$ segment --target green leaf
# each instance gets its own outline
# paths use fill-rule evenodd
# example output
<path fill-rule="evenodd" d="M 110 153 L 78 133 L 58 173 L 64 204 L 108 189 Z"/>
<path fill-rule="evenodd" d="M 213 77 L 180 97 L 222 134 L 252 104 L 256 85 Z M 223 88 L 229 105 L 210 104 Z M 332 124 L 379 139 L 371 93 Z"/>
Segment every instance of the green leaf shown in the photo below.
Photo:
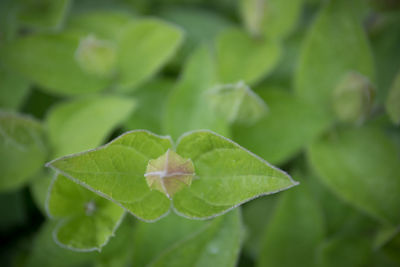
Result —
<path fill-rule="evenodd" d="M 369 264 L 372 258 L 372 250 L 371 241 L 365 237 L 361 236 L 341 236 L 339 237 L 335 237 L 321 244 L 316 257 L 317 266 L 326 267 L 342 266 L 345 267 L 357 267 L 370 266 Z"/>
<path fill-rule="evenodd" d="M 270 267 L 279 266 L 283 266 L 287 267 L 294 266 L 314 266 L 314 254 L 318 245 L 324 237 L 324 220 L 322 212 L 318 204 L 309 191 L 306 182 L 302 182 L 300 186 L 282 194 L 274 213 L 268 224 L 265 232 L 258 262 L 258 267 L 266 266 Z"/>
<path fill-rule="evenodd" d="M 68 30 L 77 31 L 82 31 L 88 34 L 94 34 L 96 37 L 112 41 L 117 41 L 122 29 L 129 23 L 133 20 L 133 16 L 127 12 L 115 10 L 103 9 L 105 10 L 90 10 L 86 12 L 75 14 L 72 15 L 69 19 L 66 26 Z"/>
<path fill-rule="evenodd" d="M 268 115 L 263 118 L 253 126 L 235 126 L 233 129 L 234 140 L 273 164 L 282 164 L 291 158 L 315 138 L 324 130 L 329 126 L 329 122 L 323 113 L 316 113 L 312 107 L 302 100 L 290 93 L 283 90 L 266 89 L 257 92 L 264 101 L 268 104 L 269 110 Z"/>
<path fill-rule="evenodd" d="M 184 69 L 183 74 L 175 88 L 172 91 L 167 101 L 164 123 L 164 132 L 170 135 L 175 139 L 187 131 L 199 129 L 209 129 L 224 135 L 229 135 L 228 123 L 221 117 L 215 114 L 211 106 L 207 97 L 207 91 L 215 84 L 215 72 L 214 61 L 206 47 L 202 47 L 197 49 L 189 59 Z"/>
<path fill-rule="evenodd" d="M 291 177 L 282 171 L 270 165 L 260 158 L 231 141 L 210 131 L 203 130 L 188 133 L 184 135 L 179 139 L 176 152 L 182 157 L 191 159 L 195 167 L 195 171 L 197 178 L 193 180 L 192 185 L 175 194 L 173 198 L 173 206 L 176 212 L 181 215 L 190 218 L 196 218 L 203 219 L 213 217 L 222 214 L 243 203 L 260 196 L 275 193 L 289 188 L 297 184 Z"/>
<path fill-rule="evenodd" d="M 100 250 L 108 241 L 118 227 L 124 216 L 124 209 L 116 204 L 98 195 L 61 175 L 57 175 L 50 188 L 46 206 L 49 216 L 59 220 L 58 224 L 54 232 L 54 238 L 57 243 L 63 247 L 69 248 L 73 250 L 84 251 Z"/>
<path fill-rule="evenodd" d="M 247 84 L 253 85 L 261 81 L 267 74 L 271 72 L 277 63 L 281 53 L 281 49 L 279 45 L 273 41 L 266 39 L 261 40 L 253 39 L 243 31 L 234 28 L 225 31 L 220 34 L 217 39 L 216 48 L 218 63 L 218 71 L 220 83 L 233 83 L 242 80 Z"/>
<path fill-rule="evenodd" d="M 135 266 L 147 266 L 150 262 L 158 257 L 167 250 L 178 245 L 183 242 L 189 237 L 195 235 L 210 223 L 209 221 L 189 220 L 172 213 L 163 219 L 153 223 L 147 223 L 138 221 L 135 227 L 133 242 L 134 244 L 133 253 L 134 251 L 133 264 Z"/>
<path fill-rule="evenodd" d="M 245 124 L 249 125 L 253 124 L 266 115 L 268 108 L 264 101 L 245 84 L 243 82 L 239 82 L 235 84 L 219 85 L 209 90 L 207 94 L 213 108 L 217 114 L 221 114 L 228 122 L 232 123 Z"/>
<path fill-rule="evenodd" d="M 100 78 L 94 75 L 90 75 L 80 68 L 75 58 L 75 53 L 79 43 L 79 35 L 72 33 L 64 34 L 39 34 L 26 36 L 9 43 L 2 49 L 1 54 L 5 64 L 18 71 L 38 85 L 44 90 L 52 94 L 63 95 L 73 95 L 86 94 L 96 92 L 106 88 L 111 81 L 107 78 Z"/>
<path fill-rule="evenodd" d="M 116 126 L 120 125 L 132 112 L 135 106 L 135 101 L 131 99 L 127 98 L 112 96 L 97 96 L 86 98 L 72 100 L 58 104 L 48 113 L 47 119 L 47 123 L 49 138 L 54 150 L 53 152 L 56 157 L 94 148 L 104 142 L 106 138 Z"/>
<path fill-rule="evenodd" d="M 28 180 L 32 176 L 43 167 L 47 156 L 47 148 L 45 141 L 43 129 L 40 123 L 29 117 L 0 111 L 0 168 L 1 172 L 0 181 L 0 191 L 10 190 L 14 190 L 24 185 Z"/>
<path fill-rule="evenodd" d="M 68 12 L 71 2 L 70 0 L 21 0 L 21 9 L 19 13 L 19 19 L 23 25 L 31 27 L 35 29 L 56 29 L 56 30 L 61 28 L 63 22 L 67 12 Z"/>
<path fill-rule="evenodd" d="M 157 78 L 151 80 L 142 87 L 138 88 L 132 95 L 137 101 L 137 107 L 135 111 L 127 120 L 123 126 L 125 130 L 145 129 L 158 134 L 162 134 L 162 121 L 163 115 L 168 93 L 170 92 L 173 86 L 173 80 L 165 78 Z"/>
<path fill-rule="evenodd" d="M 46 213 L 45 209 L 46 201 L 49 189 L 51 185 L 53 179 L 55 175 L 53 171 L 43 170 L 33 177 L 31 181 L 29 186 L 30 192 L 31 195 L 34 203 L 39 210 L 45 215 Z"/>
<path fill-rule="evenodd" d="M 396 124 L 400 124 L 400 70 L 394 80 L 394 81 L 389 93 L 386 103 L 386 109 L 392 121 Z"/>
<path fill-rule="evenodd" d="M 350 129 L 340 129 L 321 139 L 316 141 L 308 150 L 308 157 L 319 178 L 337 195 L 368 214 L 386 223 L 399 224 L 400 220 L 400 215 L 398 211 L 400 207 L 400 167 L 398 157 L 398 152 L 395 146 L 380 129 L 369 126 L 360 128 Z"/>
<path fill-rule="evenodd" d="M 51 220 L 47 220 L 42 224 L 40 228 L 36 234 L 30 247 L 30 252 L 27 257 L 25 266 L 30 267 L 60 266 L 61 267 L 84 266 L 92 261 L 97 255 L 93 252 L 89 253 L 85 253 L 69 250 L 56 245 L 53 239 L 53 232 L 55 228 L 57 223 Z"/>
<path fill-rule="evenodd" d="M 350 3 L 345 0 L 340 0 L 336 1 L 328 1 L 315 20 L 308 33 L 304 42 L 299 60 L 299 64 L 295 79 L 296 94 L 313 104 L 320 109 L 314 112 L 331 111 L 331 99 L 333 90 L 339 80 L 346 73 L 350 71 L 356 71 L 373 81 L 374 79 L 374 68 L 371 50 L 360 22 L 357 13 L 355 1 Z"/>
<path fill-rule="evenodd" d="M 97 149 L 61 158 L 48 163 L 49 166 L 71 179 L 81 184 L 91 190 L 115 202 L 137 217 L 147 221 L 153 221 L 166 214 L 170 208 L 170 202 L 168 198 L 160 192 L 155 190 L 151 191 L 146 183 L 144 175 L 149 160 L 157 158 L 166 152 L 172 145 L 170 138 L 155 135 L 143 130 L 126 133 L 104 146 Z"/>
<path fill-rule="evenodd" d="M 203 266 L 219 266 L 223 267 L 233 266 L 236 264 L 240 248 L 243 232 L 239 210 L 236 210 L 213 220 L 209 223 L 201 230 L 194 235 L 179 243 L 169 249 L 162 254 L 154 261 L 149 266 L 153 267 L 160 266 L 170 267 Z"/>
<path fill-rule="evenodd" d="M 29 82 L 23 77 L 17 73 L 12 71 L 8 68 L 2 64 L 0 64 L 0 108 L 4 109 L 15 110 L 19 108 L 26 97 L 29 89 Z"/>
<path fill-rule="evenodd" d="M 247 29 L 253 36 L 260 37 L 264 36 L 269 38 L 278 39 L 284 39 L 295 27 L 300 17 L 302 9 L 303 0 L 240 0 L 240 12 L 244 21 L 244 23 Z"/>
<path fill-rule="evenodd" d="M 119 71 L 118 90 L 124 92 L 128 91 L 144 82 L 160 70 L 163 65 L 172 57 L 180 45 L 183 39 L 183 34 L 180 29 L 167 23 L 153 19 L 144 19 L 125 26 L 118 39 L 118 67 Z"/>
<path fill-rule="evenodd" d="M 160 13 L 161 17 L 181 27 L 185 30 L 185 41 L 175 57 L 172 63 L 174 67 L 178 68 L 183 62 L 196 48 L 200 44 L 206 44 L 212 46 L 214 43 L 216 38 L 220 32 L 229 27 L 233 24 L 220 14 L 209 10 L 199 8 L 174 6 L 172 7 L 168 7 Z"/>
<path fill-rule="evenodd" d="M 0 233 L 6 233 L 10 231 L 20 227 L 28 221 L 28 214 L 26 205 L 24 201 L 24 196 L 22 191 L 15 192 L 0 193 L 0 212 L 6 216 L 1 216 L 0 221 Z"/>

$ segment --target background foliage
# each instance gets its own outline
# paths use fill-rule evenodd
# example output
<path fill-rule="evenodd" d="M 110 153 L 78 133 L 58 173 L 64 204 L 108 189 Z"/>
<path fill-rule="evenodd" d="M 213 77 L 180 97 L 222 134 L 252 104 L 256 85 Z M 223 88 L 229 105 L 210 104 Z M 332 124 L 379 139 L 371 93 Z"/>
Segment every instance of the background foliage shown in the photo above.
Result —
<path fill-rule="evenodd" d="M 382 0 L 129 0 L 1 0 L 0 8 L 0 266 L 9 266 L 284 266 L 400 266 L 400 5 L 398 1 Z M 58 157 L 99 147 L 127 130 L 145 129 L 159 135 L 170 135 L 174 141 L 188 130 L 207 129 L 229 138 L 290 174 L 300 185 L 280 193 L 255 199 L 221 216 L 207 220 L 191 220 L 172 213 L 153 223 L 144 222 L 125 213 L 123 208 L 45 167 L 45 163 Z M 220 195 L 214 201 L 235 206 L 247 192 L 231 183 L 236 195 Z M 242 164 L 231 168 L 221 168 L 219 174 L 239 171 Z M 101 209 L 93 215 L 90 204 L 94 201 Z M 84 244 L 96 244 L 99 250 L 88 249 Z M 187 148 L 186 154 L 193 156 L 194 150 Z M 217 155 L 211 161 L 216 162 L 222 157 Z"/>

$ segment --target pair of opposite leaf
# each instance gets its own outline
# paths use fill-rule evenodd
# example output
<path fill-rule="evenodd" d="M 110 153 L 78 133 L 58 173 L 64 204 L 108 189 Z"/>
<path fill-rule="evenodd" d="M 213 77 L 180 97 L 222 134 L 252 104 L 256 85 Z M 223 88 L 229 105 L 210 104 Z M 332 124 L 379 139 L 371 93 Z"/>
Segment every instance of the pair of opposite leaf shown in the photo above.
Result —
<path fill-rule="evenodd" d="M 126 211 L 147 222 L 155 221 L 166 215 L 171 208 L 179 215 L 193 219 L 208 219 L 225 213 L 235 207 L 258 196 L 270 194 L 289 188 L 297 184 L 291 177 L 235 143 L 219 135 L 207 130 L 200 130 L 187 133 L 180 137 L 175 147 L 170 137 L 159 136 L 144 130 L 136 130 L 124 134 L 107 144 L 96 149 L 60 158 L 47 164 L 58 173 L 49 192 L 47 207 L 49 215 L 62 219 L 55 234 L 58 241 L 66 246 L 84 250 L 102 247 L 113 233 Z M 74 240 L 76 229 L 87 237 Z M 89 237 L 88 232 L 93 232 L 91 225 L 97 230 Z"/>

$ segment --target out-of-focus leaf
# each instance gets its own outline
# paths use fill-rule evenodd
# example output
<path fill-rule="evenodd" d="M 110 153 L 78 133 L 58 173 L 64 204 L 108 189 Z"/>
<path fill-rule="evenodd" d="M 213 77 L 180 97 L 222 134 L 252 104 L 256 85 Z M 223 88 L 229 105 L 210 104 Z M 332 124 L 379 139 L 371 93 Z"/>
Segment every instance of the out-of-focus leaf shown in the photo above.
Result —
<path fill-rule="evenodd" d="M 33 177 L 30 183 L 29 188 L 34 202 L 36 206 L 42 213 L 42 214 L 46 214 L 45 207 L 48 191 L 52 182 L 54 176 L 54 172 L 48 171 L 43 170 Z"/>
<path fill-rule="evenodd" d="M 253 85 L 257 83 L 269 73 L 270 73 L 278 62 L 281 52 L 280 46 L 275 42 L 268 39 L 254 39 L 241 30 L 232 28 L 232 29 L 224 31 L 218 36 L 216 46 L 217 52 L 219 81 L 223 83 L 234 83 L 242 80 L 249 85 Z"/>
<path fill-rule="evenodd" d="M 240 211 L 237 209 L 229 213 L 213 220 L 207 224 L 204 228 L 185 240 L 171 247 L 162 254 L 148 266 L 178 267 L 195 266 L 219 266 L 223 267 L 233 266 L 236 264 L 243 235 Z"/>
<path fill-rule="evenodd" d="M 29 27 L 36 29 L 55 29 L 57 30 L 61 28 L 63 22 L 67 12 L 68 12 L 71 2 L 70 0 L 19 0 L 21 9 L 18 17 L 22 24 Z"/>
<path fill-rule="evenodd" d="M 229 21 L 219 14 L 205 9 L 186 8 L 178 7 L 170 7 L 162 11 L 160 15 L 163 18 L 182 27 L 185 31 L 185 42 L 179 50 L 173 63 L 174 67 L 178 67 L 194 50 L 199 44 L 205 43 L 209 45 L 213 45 L 216 37 L 223 30 L 232 25 Z"/>
<path fill-rule="evenodd" d="M 316 249 L 318 245 L 324 237 L 325 232 L 323 215 L 320 207 L 311 193 L 306 182 L 302 181 L 300 186 L 282 194 L 281 198 L 278 202 L 273 216 L 268 224 L 265 232 L 258 262 L 258 266 L 266 266 L 270 267 L 279 266 L 308 266 L 306 267 L 314 266 L 314 257 Z"/>
<path fill-rule="evenodd" d="M 341 237 L 343 236 L 330 239 L 321 244 L 318 250 L 316 257 L 317 266 L 324 267 L 332 267 L 336 266 L 351 267 L 358 267 L 369 266 L 372 256 L 372 248 L 370 240 L 362 236 L 349 236 Z"/>
<path fill-rule="evenodd" d="M 131 266 L 132 259 L 132 255 L 134 251 L 132 239 L 134 238 L 134 230 L 136 226 L 133 225 L 133 219 L 126 217 L 116 231 L 115 235 L 113 236 L 95 260 L 95 267 L 122 267 Z"/>
<path fill-rule="evenodd" d="M 134 254 L 134 261 L 133 259 L 134 266 L 145 266 L 165 251 L 175 246 L 189 237 L 193 236 L 197 232 L 210 222 L 187 219 L 174 214 L 170 214 L 166 217 L 154 223 L 137 222 L 134 234 L 134 246 L 133 250 Z"/>
<path fill-rule="evenodd" d="M 50 93 L 58 95 L 73 95 L 86 94 L 96 92 L 106 88 L 110 81 L 108 78 L 100 78 L 94 75 L 90 75 L 80 68 L 75 58 L 75 54 L 79 41 L 79 36 L 72 33 L 70 34 L 38 34 L 20 38 L 5 45 L 1 52 L 5 64 L 18 71 L 45 90 Z"/>
<path fill-rule="evenodd" d="M 302 9 L 303 0 L 240 0 L 240 12 L 244 21 L 244 23 L 248 31 L 253 35 L 257 37 L 262 37 L 262 36 L 274 39 L 281 39 L 286 37 L 293 29 L 297 25 Z"/>
<path fill-rule="evenodd" d="M 124 125 L 124 129 L 129 130 L 141 129 L 145 129 L 158 134 L 162 134 L 162 120 L 165 106 L 168 94 L 173 86 L 173 82 L 171 79 L 163 78 L 157 78 L 152 80 L 136 90 L 132 95 L 137 102 L 137 107 L 135 111 L 127 120 Z"/>
<path fill-rule="evenodd" d="M 28 179 L 43 167 L 47 156 L 47 147 L 45 143 L 44 131 L 41 124 L 37 121 L 28 117 L 12 113 L 0 112 L 0 168 L 1 172 L 0 181 L 0 191 L 10 190 L 14 190 L 24 185 Z"/>
<path fill-rule="evenodd" d="M 119 35 L 127 24 L 132 21 L 134 17 L 127 12 L 114 10 L 105 9 L 103 10 L 92 10 L 85 12 L 72 15 L 69 19 L 67 25 L 67 29 L 75 31 L 81 31 L 86 33 L 84 34 L 94 34 L 96 37 L 112 41 L 117 41 Z"/>
<path fill-rule="evenodd" d="M 215 112 L 225 118 L 228 122 L 249 125 L 253 124 L 266 115 L 268 108 L 264 101 L 245 84 L 243 82 L 239 82 L 234 84 L 219 85 L 209 90 L 207 93 L 209 100 Z"/>
<path fill-rule="evenodd" d="M 161 21 L 153 19 L 144 19 L 139 21 L 133 22 L 126 26 L 120 34 L 118 40 L 118 69 L 119 73 L 117 86 L 119 91 L 124 92 L 130 91 L 148 79 L 160 70 L 163 65 L 175 54 L 183 39 L 183 32 L 177 27 Z"/>
<path fill-rule="evenodd" d="M 400 124 L 400 73 L 399 71 L 396 77 L 390 90 L 386 104 L 386 109 L 390 117 L 395 124 Z"/>
<path fill-rule="evenodd" d="M 368 126 L 352 129 L 339 129 L 313 143 L 308 151 L 308 156 L 313 168 L 325 184 L 339 196 L 356 207 L 366 212 L 370 215 L 386 223 L 399 224 L 400 220 L 400 215 L 398 212 L 400 205 L 400 168 L 398 152 L 395 146 L 379 128 Z"/>
<path fill-rule="evenodd" d="M 374 72 L 372 56 L 369 45 L 362 27 L 360 23 L 356 8 L 357 6 L 356 1 L 337 0 L 337 1 L 328 1 L 315 20 L 308 33 L 304 42 L 295 79 L 296 92 L 299 96 L 313 104 L 319 109 L 314 112 L 330 112 L 332 92 L 340 78 L 346 73 L 350 71 L 356 71 L 373 81 L 374 79 Z"/>
<path fill-rule="evenodd" d="M 115 232 L 124 216 L 124 209 L 116 204 L 102 197 L 59 174 L 52 183 L 46 205 L 46 209 L 51 217 L 59 220 L 56 228 L 54 231 L 54 239 L 60 246 L 74 250 L 83 251 L 101 250 L 102 247 L 107 244 L 110 238 Z"/>
<path fill-rule="evenodd" d="M 235 126 L 233 129 L 234 140 L 273 164 L 279 164 L 283 163 L 292 157 L 321 133 L 325 129 L 329 126 L 329 122 L 323 113 L 317 113 L 304 101 L 290 93 L 280 90 L 265 89 L 257 92 L 268 105 L 269 109 L 268 115 L 263 118 L 253 126 Z"/>
<path fill-rule="evenodd" d="M 100 145 L 116 126 L 122 123 L 131 113 L 135 106 L 135 101 L 132 99 L 113 96 L 98 96 L 87 98 L 74 100 L 58 104 L 49 113 L 47 117 L 47 124 L 50 141 L 53 147 L 55 157 L 57 157 L 94 148 Z"/>
<path fill-rule="evenodd" d="M 158 158 L 172 147 L 172 140 L 168 137 L 158 136 L 143 130 L 141 131 L 133 131 L 122 135 L 106 145 L 94 150 L 84 152 L 57 159 L 47 164 L 52 168 L 89 189 L 106 197 L 123 207 L 134 215 L 146 221 L 153 221 L 158 219 L 169 211 L 170 207 L 170 200 L 162 193 L 156 190 L 151 191 L 147 184 L 144 176 L 149 160 Z"/>
<path fill-rule="evenodd" d="M 25 99 L 27 95 L 29 87 L 29 82 L 23 77 L 17 73 L 12 71 L 2 64 L 0 64 L 0 108 L 4 109 L 13 110 L 17 110 Z"/>
<path fill-rule="evenodd" d="M 191 132 L 181 137 L 177 143 L 177 148 L 176 152 L 182 157 L 191 159 L 195 167 L 195 171 L 197 179 L 194 179 L 191 185 L 176 193 L 173 198 L 173 206 L 176 212 L 181 215 L 190 218 L 210 218 L 224 213 L 233 208 L 254 198 L 275 193 L 297 185 L 297 183 L 286 173 L 272 166 L 260 158 L 231 141 L 223 137 L 211 132 L 203 130 Z"/>
<path fill-rule="evenodd" d="M 28 256 L 26 260 L 26 267 L 34 267 L 57 266 L 63 267 L 80 266 L 90 263 L 96 256 L 95 252 L 87 253 L 78 252 L 63 248 L 59 246 L 54 242 L 53 237 L 53 232 L 56 226 L 56 223 L 52 221 L 46 221 L 36 235 L 31 246 L 31 251 Z"/>
<path fill-rule="evenodd" d="M 229 135 L 228 123 L 221 117 L 216 114 L 208 102 L 207 96 L 207 92 L 215 83 L 215 69 L 214 62 L 207 48 L 201 47 L 195 51 L 188 61 L 186 65 L 181 78 L 176 87 L 172 90 L 167 103 L 164 121 L 164 132 L 176 139 L 182 134 L 190 130 L 203 129 L 209 129 L 225 136 Z"/>
<path fill-rule="evenodd" d="M 372 47 L 375 57 L 374 57 L 376 65 L 377 81 L 377 98 L 380 103 L 384 103 L 387 98 L 389 90 L 397 73 L 400 68 L 400 49 L 398 49 L 400 41 L 400 16 L 399 12 L 388 12 L 384 14 L 380 13 L 376 21 L 378 25 L 371 31 L 370 38 Z"/>
<path fill-rule="evenodd" d="M 265 237 L 266 226 L 269 222 L 272 217 L 273 217 L 274 211 L 280 195 L 276 195 L 268 197 L 255 199 L 247 203 L 242 206 L 242 211 L 244 224 L 246 227 L 246 236 L 243 247 L 243 252 L 251 257 L 255 261 L 257 260 L 260 254 L 261 246 L 264 235 Z"/>

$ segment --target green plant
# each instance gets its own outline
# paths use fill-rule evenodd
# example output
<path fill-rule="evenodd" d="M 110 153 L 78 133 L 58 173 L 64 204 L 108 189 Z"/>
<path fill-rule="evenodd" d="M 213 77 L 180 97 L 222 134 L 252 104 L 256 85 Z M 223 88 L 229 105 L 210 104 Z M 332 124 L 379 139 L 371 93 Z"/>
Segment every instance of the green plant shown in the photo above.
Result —
<path fill-rule="evenodd" d="M 396 1 L 330 0 L 113 0 L 1 0 L 0 5 L 0 214 L 0 266 L 49 266 L 164 266 L 168 267 L 209 266 L 307 267 L 346 266 L 400 266 L 400 132 L 399 128 L 400 116 L 400 9 Z"/>

